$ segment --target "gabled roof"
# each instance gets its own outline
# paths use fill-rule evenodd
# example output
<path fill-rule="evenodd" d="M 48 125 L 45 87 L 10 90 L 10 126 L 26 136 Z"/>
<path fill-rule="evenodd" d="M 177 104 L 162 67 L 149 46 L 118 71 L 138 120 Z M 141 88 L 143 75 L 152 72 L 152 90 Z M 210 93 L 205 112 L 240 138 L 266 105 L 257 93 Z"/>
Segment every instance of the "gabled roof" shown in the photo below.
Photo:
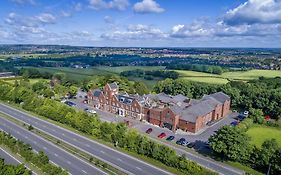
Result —
<path fill-rule="evenodd" d="M 230 97 L 224 93 L 222 92 L 216 92 L 218 93 L 211 94 L 203 97 L 203 99 L 206 98 L 204 99 L 209 98 L 211 97 L 215 99 L 221 103 L 223 104 L 226 100 L 230 100 Z"/>
<path fill-rule="evenodd" d="M 103 92 L 99 89 L 96 89 L 92 91 L 92 95 L 95 97 L 99 97 L 102 93 Z"/>
<path fill-rule="evenodd" d="M 116 82 L 114 82 L 109 84 L 108 84 L 111 90 L 112 89 L 113 90 L 114 89 L 118 89 L 118 86 Z"/>
<path fill-rule="evenodd" d="M 187 97 L 181 94 L 178 94 L 178 95 L 171 97 L 177 102 L 183 102 L 188 99 Z"/>
<path fill-rule="evenodd" d="M 196 121 L 199 116 L 203 116 L 213 111 L 214 109 L 213 105 L 211 104 L 210 103 L 211 100 L 204 100 L 199 103 L 195 105 L 193 105 L 189 107 L 182 111 L 181 119 L 192 122 L 196 122 Z"/>
<path fill-rule="evenodd" d="M 121 95 L 117 95 L 118 101 L 123 103 L 126 104 L 131 104 L 133 102 L 134 98 L 127 96 Z"/>

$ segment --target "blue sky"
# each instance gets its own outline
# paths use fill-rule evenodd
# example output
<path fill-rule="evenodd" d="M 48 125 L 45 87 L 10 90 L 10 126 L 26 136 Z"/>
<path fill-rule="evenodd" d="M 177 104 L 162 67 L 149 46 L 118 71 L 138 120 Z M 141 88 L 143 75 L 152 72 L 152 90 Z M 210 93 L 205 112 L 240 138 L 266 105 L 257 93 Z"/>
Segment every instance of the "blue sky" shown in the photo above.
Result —
<path fill-rule="evenodd" d="M 60 44 L 93 46 L 126 46 L 155 47 L 281 47 L 281 0 L 1 0 L 0 4 L 1 8 L 0 15 L 0 44 Z"/>

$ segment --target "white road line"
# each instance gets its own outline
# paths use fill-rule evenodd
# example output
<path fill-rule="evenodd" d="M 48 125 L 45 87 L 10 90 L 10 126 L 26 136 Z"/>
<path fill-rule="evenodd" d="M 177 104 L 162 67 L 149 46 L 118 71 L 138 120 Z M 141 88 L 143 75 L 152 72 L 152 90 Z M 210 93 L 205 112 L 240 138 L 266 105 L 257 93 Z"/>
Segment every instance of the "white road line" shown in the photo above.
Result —
<path fill-rule="evenodd" d="M 86 174 L 88 173 L 84 170 L 81 171 Z"/>
<path fill-rule="evenodd" d="M 122 162 L 122 161 L 119 157 L 117 160 Z"/>
<path fill-rule="evenodd" d="M 136 167 L 137 169 L 142 170 L 140 167 Z"/>
<path fill-rule="evenodd" d="M 103 151 L 99 151 L 104 154 L 106 153 Z"/>

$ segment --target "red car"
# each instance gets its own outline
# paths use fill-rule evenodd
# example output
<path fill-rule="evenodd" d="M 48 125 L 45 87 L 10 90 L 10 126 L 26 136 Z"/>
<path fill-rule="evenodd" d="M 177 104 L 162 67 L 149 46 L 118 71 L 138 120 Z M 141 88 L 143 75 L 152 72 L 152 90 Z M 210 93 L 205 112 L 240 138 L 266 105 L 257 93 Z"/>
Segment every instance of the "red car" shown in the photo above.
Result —
<path fill-rule="evenodd" d="M 146 130 L 146 133 L 149 134 L 154 130 L 151 128 L 150 128 Z"/>
<path fill-rule="evenodd" d="M 162 138 L 166 137 L 166 134 L 164 133 L 160 133 L 162 134 L 158 135 L 158 138 L 162 139 Z"/>

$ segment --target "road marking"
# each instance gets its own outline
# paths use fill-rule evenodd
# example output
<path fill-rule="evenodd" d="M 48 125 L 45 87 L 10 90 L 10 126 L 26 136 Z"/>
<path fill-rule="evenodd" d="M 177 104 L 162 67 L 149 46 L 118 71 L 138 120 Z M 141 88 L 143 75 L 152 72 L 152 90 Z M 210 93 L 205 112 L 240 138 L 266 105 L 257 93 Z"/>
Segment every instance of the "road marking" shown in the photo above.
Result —
<path fill-rule="evenodd" d="M 84 170 L 81 171 L 86 174 L 88 173 Z"/>
<path fill-rule="evenodd" d="M 122 161 L 119 157 L 117 160 L 122 162 Z"/>
<path fill-rule="evenodd" d="M 85 145 L 88 147 L 90 147 L 90 145 L 88 144 Z"/>
<path fill-rule="evenodd" d="M 106 153 L 103 151 L 99 151 L 104 154 Z"/>
<path fill-rule="evenodd" d="M 142 170 L 140 167 L 136 167 L 137 169 Z"/>
<path fill-rule="evenodd" d="M 53 154 L 57 157 L 59 156 L 55 153 Z"/>

